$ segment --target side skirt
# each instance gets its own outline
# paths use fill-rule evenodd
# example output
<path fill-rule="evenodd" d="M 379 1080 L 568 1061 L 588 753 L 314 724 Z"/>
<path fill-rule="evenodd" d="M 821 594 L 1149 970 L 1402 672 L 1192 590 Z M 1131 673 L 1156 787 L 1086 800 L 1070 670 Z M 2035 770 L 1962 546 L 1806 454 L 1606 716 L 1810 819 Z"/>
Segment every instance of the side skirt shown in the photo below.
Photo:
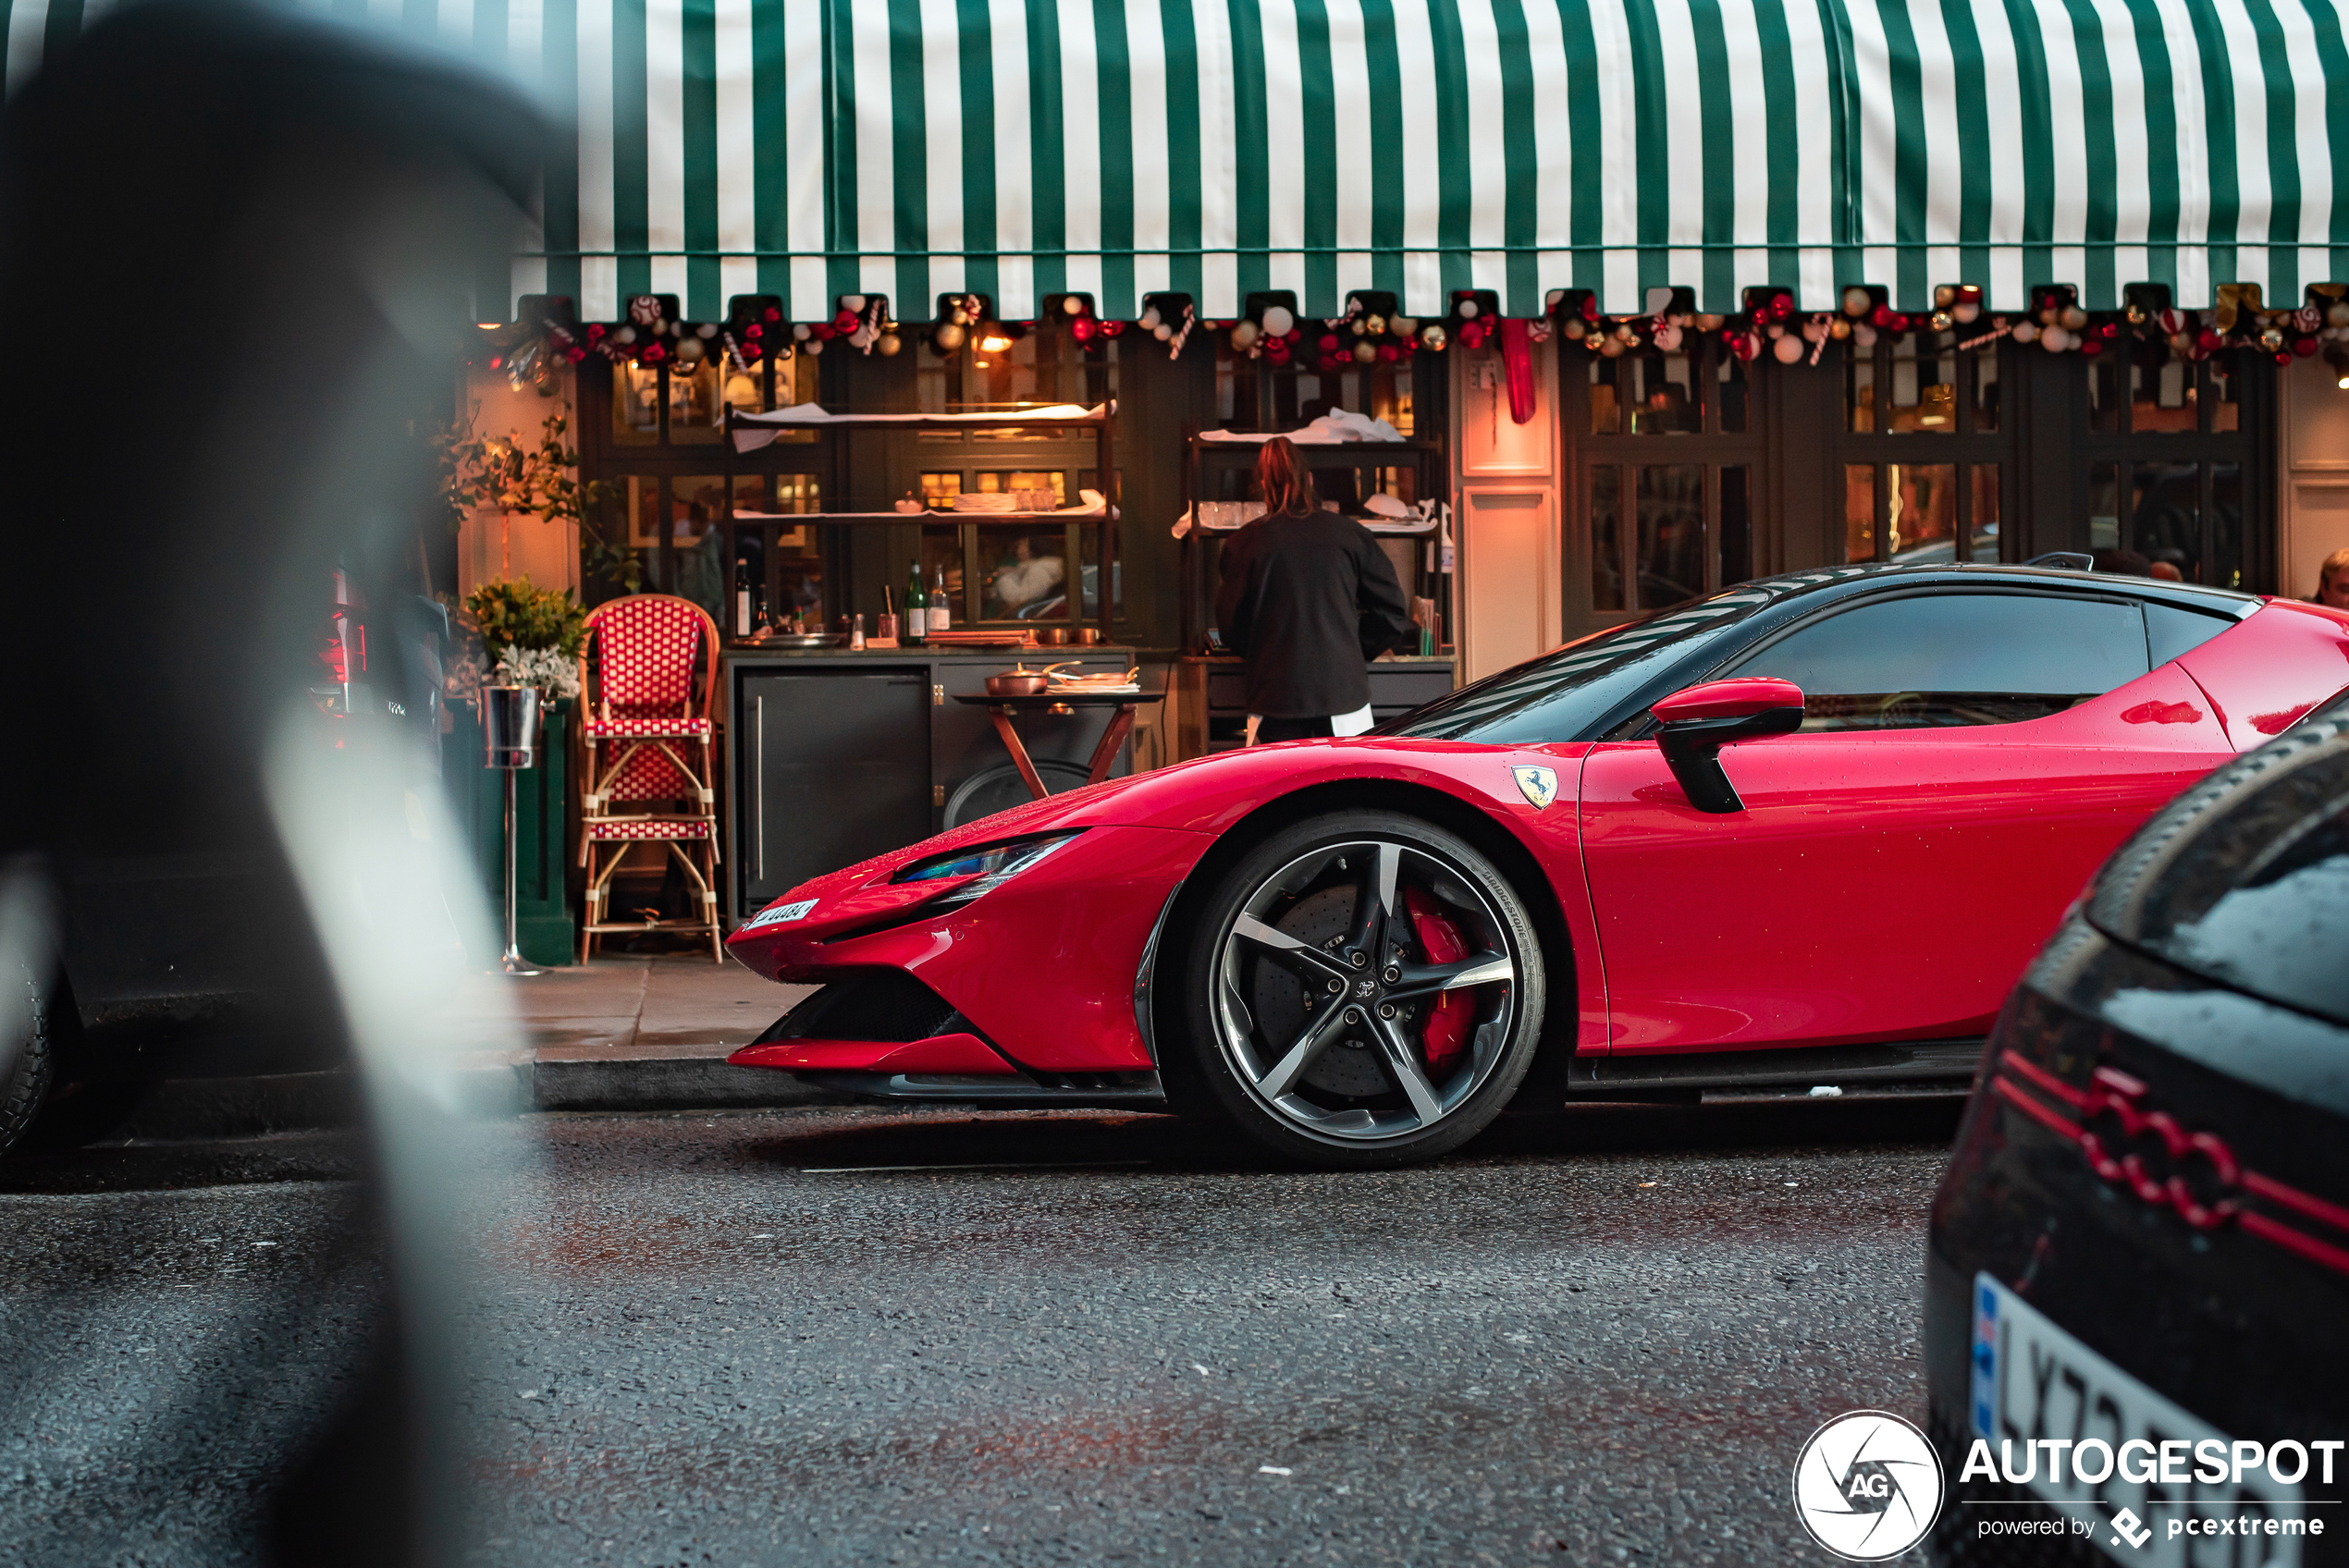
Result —
<path fill-rule="evenodd" d="M 1002 1076 L 965 1076 L 801 1072 L 793 1075 L 812 1085 L 884 1101 L 972 1105 L 990 1109 L 1120 1109 L 1163 1112 L 1167 1104 L 1158 1074 L 1154 1072 Z"/>
<path fill-rule="evenodd" d="M 1911 1089 L 1962 1090 L 1973 1084 L 1986 1043 L 1978 1038 L 1626 1058 L 1577 1056 L 1568 1070 L 1567 1099 L 1717 1098 L 1716 1091 L 1792 1089 L 1805 1095 L 1817 1088 L 1878 1093 Z"/>

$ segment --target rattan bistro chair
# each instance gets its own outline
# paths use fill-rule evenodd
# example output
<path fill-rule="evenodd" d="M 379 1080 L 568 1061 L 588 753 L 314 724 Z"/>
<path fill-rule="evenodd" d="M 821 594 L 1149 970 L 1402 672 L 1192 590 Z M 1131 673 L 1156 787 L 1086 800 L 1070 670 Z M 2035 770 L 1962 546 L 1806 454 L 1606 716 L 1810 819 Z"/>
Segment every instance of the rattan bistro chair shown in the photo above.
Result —
<path fill-rule="evenodd" d="M 581 728 L 585 758 L 581 779 L 583 828 L 580 861 L 587 875 L 579 961 L 587 963 L 602 934 L 655 930 L 707 934 L 714 959 L 724 962 L 716 879 L 719 853 L 716 815 L 713 727 L 708 709 L 718 682 L 719 632 L 710 616 L 692 601 L 662 594 L 636 594 L 602 604 L 587 616 L 588 641 L 581 655 L 581 691 L 589 694 L 589 716 Z M 614 921 L 608 906 L 611 879 L 634 844 L 659 844 L 683 868 L 699 905 L 698 918 Z"/>

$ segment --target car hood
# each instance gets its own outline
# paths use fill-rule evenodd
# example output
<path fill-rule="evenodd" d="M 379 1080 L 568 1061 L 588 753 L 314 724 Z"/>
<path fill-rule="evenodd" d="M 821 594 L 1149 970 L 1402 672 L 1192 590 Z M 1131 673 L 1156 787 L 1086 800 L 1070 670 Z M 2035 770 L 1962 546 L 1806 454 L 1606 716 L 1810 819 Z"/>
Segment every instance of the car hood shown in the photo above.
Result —
<path fill-rule="evenodd" d="M 783 904 L 814 897 L 838 899 L 860 888 L 876 888 L 908 862 L 970 846 L 1064 830 L 1109 827 L 1142 827 L 1218 835 L 1256 807 L 1299 790 L 1334 782 L 1391 781 L 1435 789 L 1490 812 L 1517 813 L 1530 809 L 1511 773 L 1511 766 L 1530 759 L 1565 768 L 1588 747 L 1580 743 L 1534 748 L 1379 737 L 1299 741 L 1223 753 L 1079 789 L 1002 811 L 806 883 L 775 901 Z M 1571 781 L 1558 793 L 1571 799 Z"/>

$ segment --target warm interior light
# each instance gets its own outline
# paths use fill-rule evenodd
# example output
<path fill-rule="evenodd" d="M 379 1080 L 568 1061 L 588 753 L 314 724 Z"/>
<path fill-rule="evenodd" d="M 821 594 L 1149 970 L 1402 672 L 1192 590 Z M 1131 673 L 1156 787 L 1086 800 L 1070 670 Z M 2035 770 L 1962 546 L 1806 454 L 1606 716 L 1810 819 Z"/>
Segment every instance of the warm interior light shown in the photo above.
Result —
<path fill-rule="evenodd" d="M 1008 350 L 1012 346 L 1012 340 L 1004 337 L 990 335 L 981 337 L 978 345 L 978 350 L 983 353 L 1001 353 Z"/>
<path fill-rule="evenodd" d="M 476 324 L 479 328 L 486 331 L 496 330 L 507 324 L 501 322 L 488 321 L 484 321 Z"/>

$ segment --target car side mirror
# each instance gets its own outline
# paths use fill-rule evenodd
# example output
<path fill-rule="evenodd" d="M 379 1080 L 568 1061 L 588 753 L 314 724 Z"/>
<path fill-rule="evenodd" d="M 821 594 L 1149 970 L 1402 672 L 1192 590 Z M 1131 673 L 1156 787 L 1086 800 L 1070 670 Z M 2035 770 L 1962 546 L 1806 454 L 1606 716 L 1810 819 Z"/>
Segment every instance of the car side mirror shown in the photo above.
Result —
<path fill-rule="evenodd" d="M 1802 723 L 1804 696 L 1798 685 L 1781 679 L 1754 677 L 1704 682 L 1673 693 L 1652 705 L 1650 713 L 1659 725 L 1659 743 L 1670 769 L 1692 806 L 1706 813 L 1729 814 L 1745 809 L 1718 759 L 1719 749 L 1728 744 L 1795 732 Z"/>

